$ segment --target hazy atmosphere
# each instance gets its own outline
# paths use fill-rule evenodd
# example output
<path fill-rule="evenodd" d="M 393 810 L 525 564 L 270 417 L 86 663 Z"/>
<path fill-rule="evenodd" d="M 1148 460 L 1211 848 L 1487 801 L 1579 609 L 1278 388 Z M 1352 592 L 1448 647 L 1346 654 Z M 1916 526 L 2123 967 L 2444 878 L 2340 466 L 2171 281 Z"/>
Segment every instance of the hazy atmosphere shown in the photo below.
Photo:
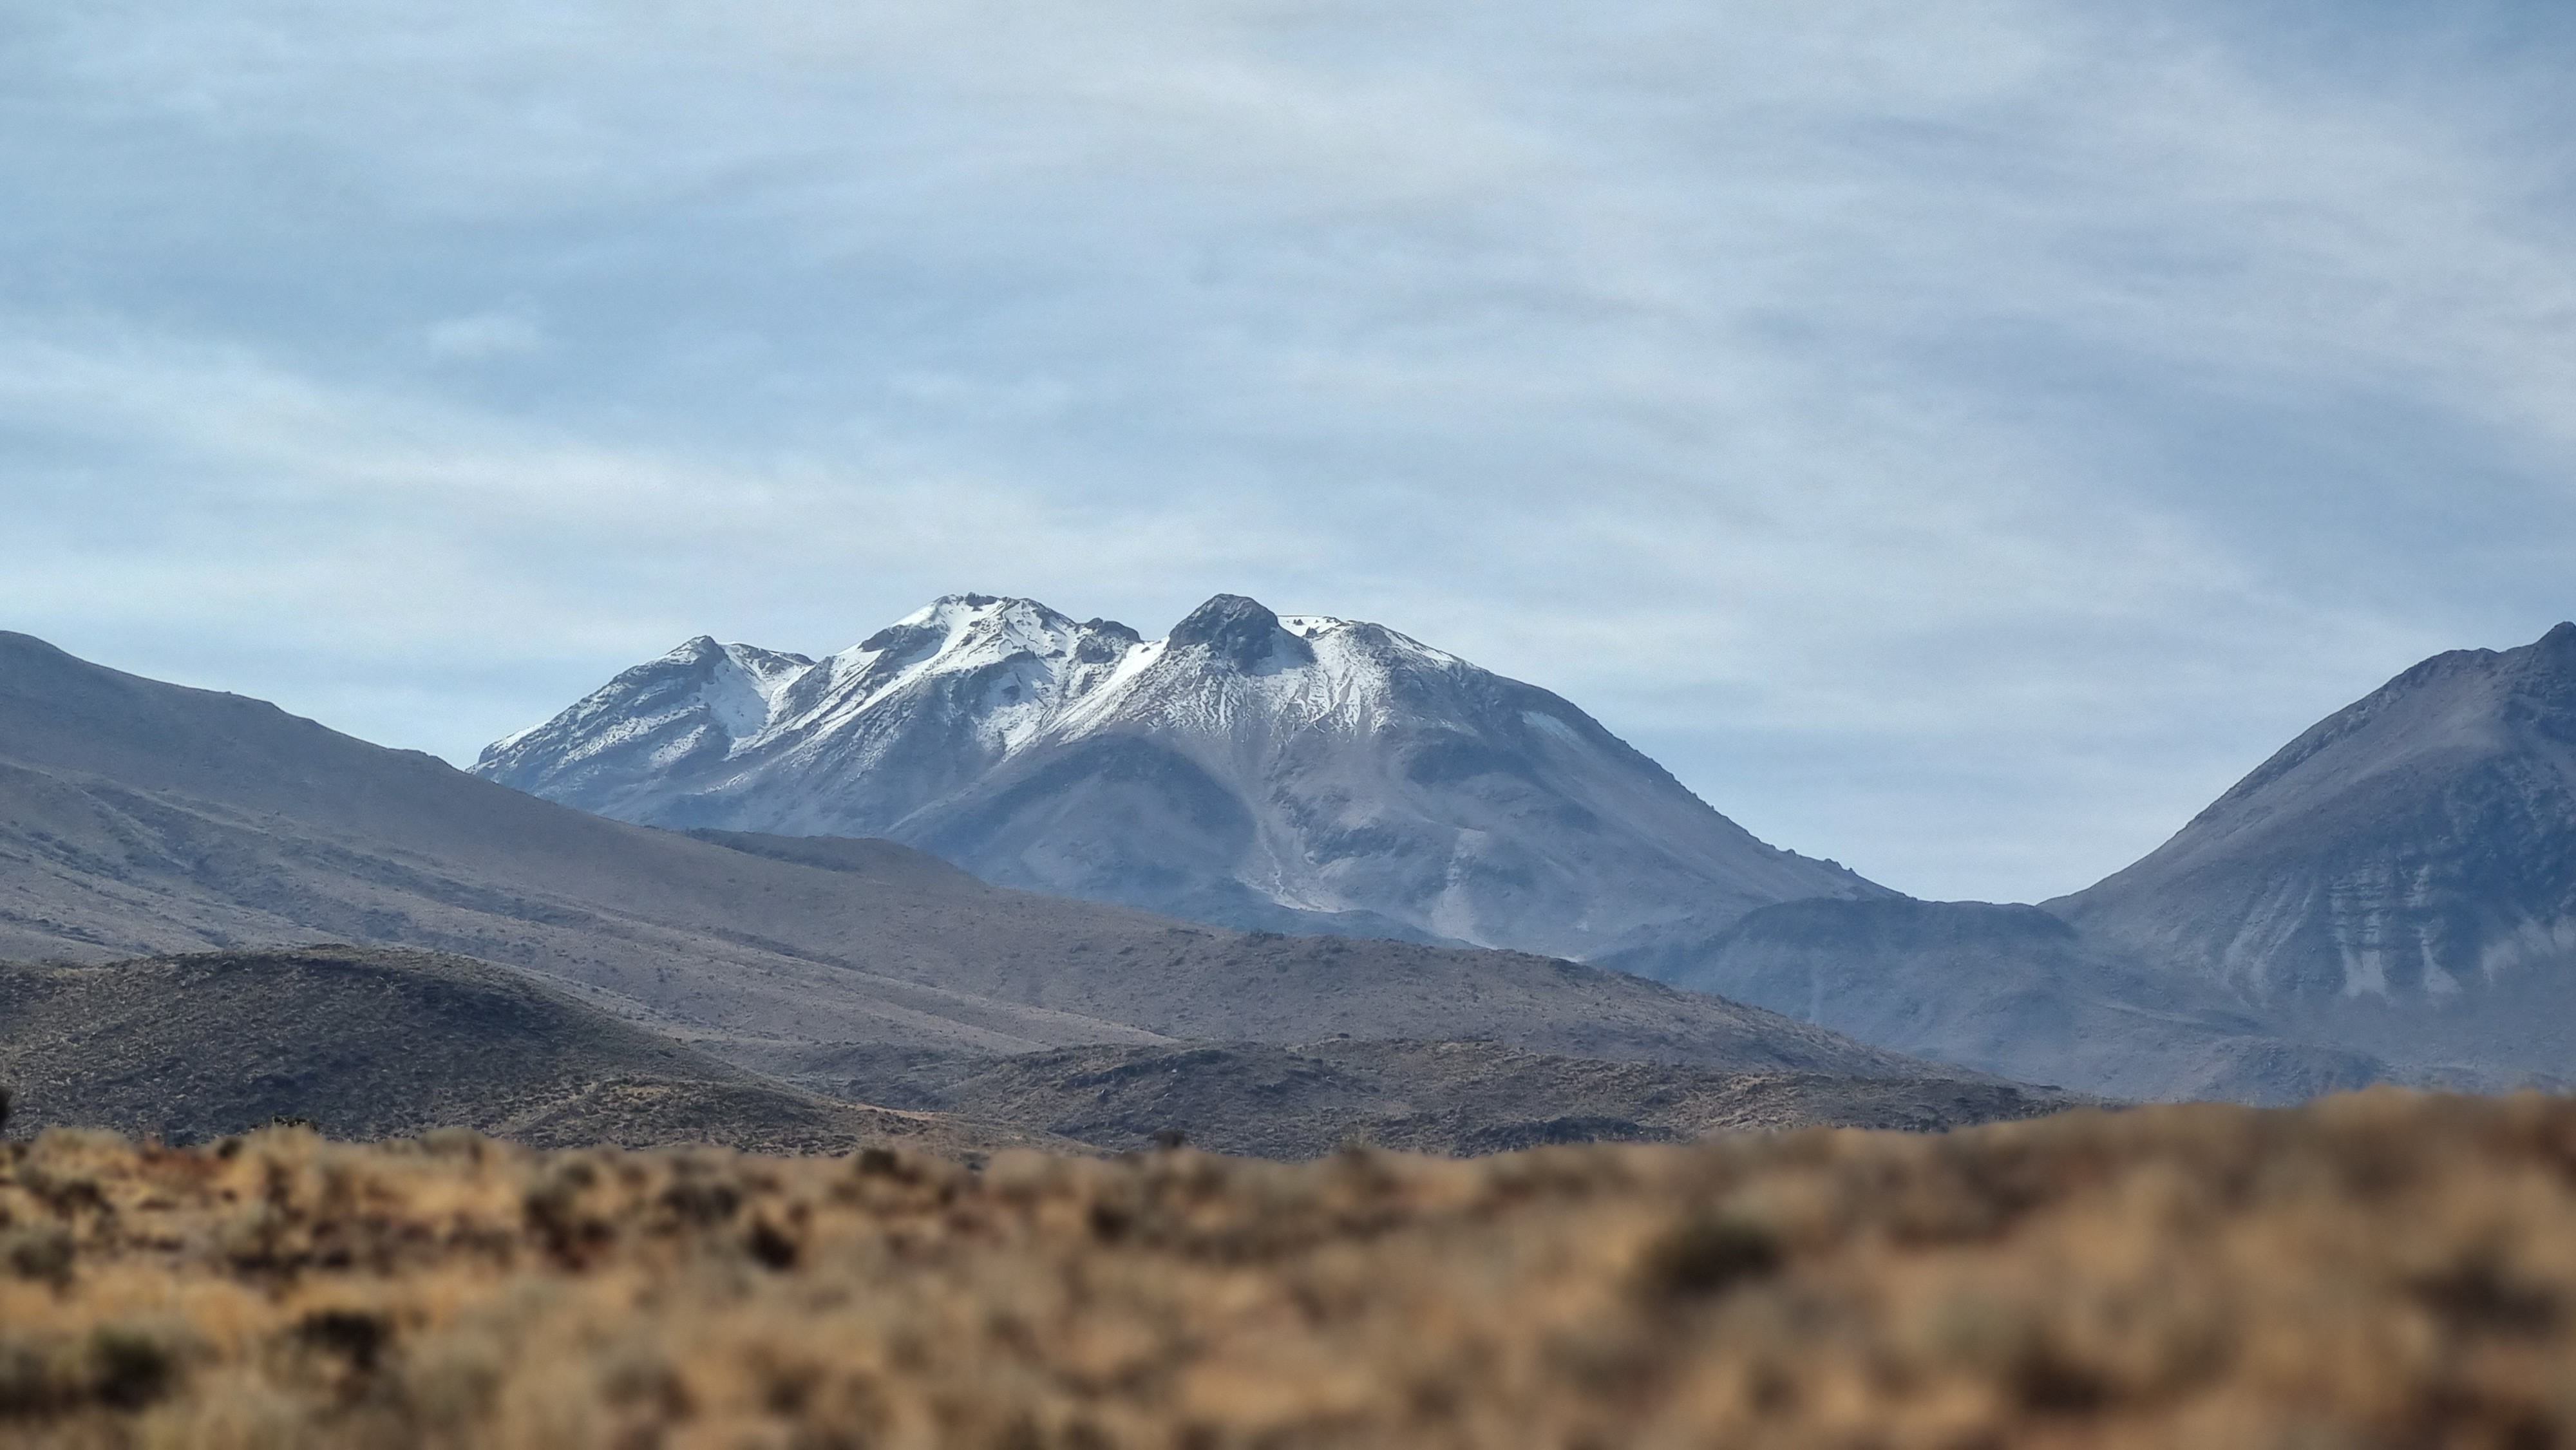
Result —
<path fill-rule="evenodd" d="M 2030 900 L 2078 888 L 2148 850 L 2300 728 L 2437 649 L 2525 644 L 2576 608 L 2576 224 L 2575 11 L 2536 4 L 1843 4 L 1260 4 L 675 5 L 102 0 L 0 14 L 0 622 L 120 669 L 264 697 L 350 733 L 463 761 L 625 667 L 701 632 L 810 654 L 844 647 L 946 591 L 1013 593 L 1157 634 L 1211 593 L 1383 623 L 1574 700 L 1757 834 L 1921 896 Z"/>

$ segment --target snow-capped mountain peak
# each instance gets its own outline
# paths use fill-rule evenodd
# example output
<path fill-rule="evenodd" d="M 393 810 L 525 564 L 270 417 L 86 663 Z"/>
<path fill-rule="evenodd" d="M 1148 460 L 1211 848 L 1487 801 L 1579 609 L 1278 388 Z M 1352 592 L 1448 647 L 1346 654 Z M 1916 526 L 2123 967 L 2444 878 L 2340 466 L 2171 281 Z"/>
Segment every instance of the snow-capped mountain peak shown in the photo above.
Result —
<path fill-rule="evenodd" d="M 947 596 L 829 659 L 813 678 L 788 690 L 788 707 L 772 725 L 771 735 L 811 734 L 815 728 L 853 720 L 886 701 L 955 681 L 978 680 L 982 696 L 971 709 L 1005 749 L 1041 727 L 1069 690 L 1086 690 L 1135 643 L 1134 631 L 1100 620 L 1084 626 L 1036 601 L 968 594 Z"/>
<path fill-rule="evenodd" d="M 494 745 L 476 772 L 570 804 L 658 825 L 895 838 L 942 854 L 1001 883 L 1117 900 L 1234 924 L 1449 939 L 1584 956 L 1683 921 L 1723 920 L 1763 903 L 1809 896 L 1882 894 L 1852 873 L 1760 844 L 1571 704 L 1375 624 L 1318 615 L 1279 616 L 1249 597 L 1217 595 L 1154 641 L 1110 620 L 1079 622 L 1034 600 L 951 594 L 822 662 L 701 639 L 621 676 L 545 725 Z"/>

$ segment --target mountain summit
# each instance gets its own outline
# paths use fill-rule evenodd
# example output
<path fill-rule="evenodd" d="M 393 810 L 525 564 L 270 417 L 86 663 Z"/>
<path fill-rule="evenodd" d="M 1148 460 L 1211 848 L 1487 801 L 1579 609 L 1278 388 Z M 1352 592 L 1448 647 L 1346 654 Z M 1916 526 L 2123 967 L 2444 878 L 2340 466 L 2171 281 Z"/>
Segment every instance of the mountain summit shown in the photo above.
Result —
<path fill-rule="evenodd" d="M 888 838 L 935 852 L 997 883 L 1125 903 L 1235 926 L 1406 937 L 1588 957 L 1795 898 L 1890 896 L 1846 869 L 1764 845 L 1569 702 L 1374 624 L 1317 616 L 1280 616 L 1248 597 L 1217 595 L 1155 641 L 1105 619 L 1080 623 L 1031 599 L 949 595 L 848 650 L 821 660 L 701 638 L 624 673 L 547 723 L 494 744 L 473 769 L 483 777 L 602 814 L 663 827 Z"/>

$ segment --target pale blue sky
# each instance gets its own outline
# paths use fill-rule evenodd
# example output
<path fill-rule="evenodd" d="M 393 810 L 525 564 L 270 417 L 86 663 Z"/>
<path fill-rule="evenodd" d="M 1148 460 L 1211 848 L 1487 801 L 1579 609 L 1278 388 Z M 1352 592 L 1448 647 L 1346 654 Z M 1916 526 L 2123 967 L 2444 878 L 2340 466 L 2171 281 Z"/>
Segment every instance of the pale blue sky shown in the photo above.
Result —
<path fill-rule="evenodd" d="M 2522 643 L 2576 610 L 2576 43 L 2565 6 L 2360 4 L 1764 3 L 983 3 L 98 0 L 0 9 L 0 622 L 126 669 L 261 695 L 365 737 L 464 759 L 627 665 L 700 631 L 809 653 L 844 646 L 943 591 L 1006 591 L 1157 632 L 1212 592 L 1381 621 L 1573 698 L 1761 835 L 1923 895 L 2032 899 L 2077 887 L 2143 853 L 2300 727 L 2438 648 Z"/>

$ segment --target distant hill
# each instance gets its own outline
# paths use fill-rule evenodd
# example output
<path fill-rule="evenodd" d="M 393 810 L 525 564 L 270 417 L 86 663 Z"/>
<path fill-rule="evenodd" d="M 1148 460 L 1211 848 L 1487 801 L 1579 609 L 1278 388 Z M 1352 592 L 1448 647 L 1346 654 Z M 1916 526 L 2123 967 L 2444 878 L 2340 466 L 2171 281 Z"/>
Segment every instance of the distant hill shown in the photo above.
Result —
<path fill-rule="evenodd" d="M 1571 703 L 1373 623 L 1275 613 L 1249 598 L 1217 596 L 1154 641 L 1114 621 L 1077 622 L 1032 600 L 961 594 L 945 598 L 826 660 L 700 638 L 623 673 L 548 722 L 493 744 L 474 769 L 483 777 L 616 818 L 671 827 L 892 839 L 930 851 L 996 883 L 1134 905 L 1219 925 L 1490 946 L 1585 959 L 1682 930 L 1715 930 L 1761 905 L 1802 898 L 1892 895 L 1842 867 L 1764 845 Z"/>
<path fill-rule="evenodd" d="M 245 1130 L 282 1116 L 305 1118 L 334 1138 L 407 1137 L 435 1127 L 467 1127 L 540 1146 L 712 1144 L 821 1153 L 886 1142 L 950 1152 L 1051 1140 L 1042 1135 L 982 1132 L 930 1114 L 887 1112 L 831 1100 L 731 1066 L 505 969 L 446 955 L 341 947 L 286 951 L 231 951 L 83 966 L 0 964 L 0 1082 L 17 1090 L 16 1132 L 53 1125 L 101 1126 L 183 1142 Z"/>
<path fill-rule="evenodd" d="M 425 755 L 370 746 L 257 701 L 148 681 L 80 661 L 26 636 L 0 634 L 0 957 L 101 962 L 140 955 L 337 940 L 442 951 L 507 964 L 579 993 L 603 1011 L 690 1036 L 717 1057 L 746 1058 L 784 1043 L 897 1045 L 953 1052 L 1005 1052 L 1081 1044 L 1483 1037 L 1535 1051 L 1757 1071 L 1903 1077 L 1935 1071 L 1917 1061 L 1737 1003 L 1542 957 L 1363 940 L 1293 938 L 1187 925 L 1129 909 L 998 889 L 901 847 L 736 837 L 709 840 L 608 820 L 473 778 Z"/>

